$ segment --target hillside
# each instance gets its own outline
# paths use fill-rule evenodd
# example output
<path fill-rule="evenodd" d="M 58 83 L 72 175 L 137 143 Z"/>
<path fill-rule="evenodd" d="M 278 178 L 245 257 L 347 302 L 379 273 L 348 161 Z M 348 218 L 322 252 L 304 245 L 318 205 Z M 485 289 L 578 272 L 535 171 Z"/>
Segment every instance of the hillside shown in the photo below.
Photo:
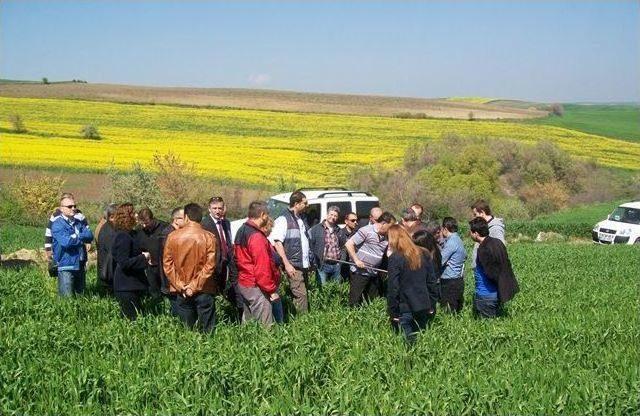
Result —
<path fill-rule="evenodd" d="M 163 105 L 138 105 L 72 100 L 13 98 L 0 98 L 0 128 L 2 132 L 2 164 L 35 167 L 69 168 L 90 171 L 105 171 L 112 165 L 121 169 L 129 169 L 135 160 L 147 165 L 155 152 L 166 153 L 172 150 L 186 161 L 195 163 L 197 171 L 202 175 L 255 184 L 274 184 L 278 178 L 291 178 L 300 185 L 317 185 L 343 182 L 353 166 L 381 164 L 388 167 L 401 166 L 407 146 L 417 142 L 438 139 L 447 134 L 466 136 L 507 138 L 530 143 L 546 140 L 553 142 L 576 157 L 591 158 L 607 166 L 640 170 L 640 144 L 628 143 L 557 127 L 507 122 L 426 119 L 422 120 L 325 114 L 309 114 L 245 110 L 189 108 Z M 28 132 L 20 134 L 13 132 L 8 121 L 10 114 L 20 114 Z M 101 140 L 82 139 L 80 128 L 86 124 L 94 124 L 102 136 Z M 81 151 L 61 154 L 62 147 Z"/>
<path fill-rule="evenodd" d="M 640 141 L 640 106 L 636 105 L 572 104 L 564 104 L 564 114 L 562 117 L 552 116 L 534 120 L 526 121 L 537 124 L 552 125 L 604 136 L 617 138 L 630 141 Z"/>
<path fill-rule="evenodd" d="M 40 83 L 0 83 L 0 96 L 11 97 L 80 99 L 84 100 L 160 104 L 177 104 L 182 105 L 301 112 L 390 116 L 411 113 L 437 118 L 467 119 L 472 111 L 474 119 L 524 119 L 547 116 L 546 112 L 540 110 L 452 100 L 393 97 L 365 95 L 304 93 L 272 90 L 217 88 L 146 87 L 122 85 L 67 83 L 45 85 Z"/>

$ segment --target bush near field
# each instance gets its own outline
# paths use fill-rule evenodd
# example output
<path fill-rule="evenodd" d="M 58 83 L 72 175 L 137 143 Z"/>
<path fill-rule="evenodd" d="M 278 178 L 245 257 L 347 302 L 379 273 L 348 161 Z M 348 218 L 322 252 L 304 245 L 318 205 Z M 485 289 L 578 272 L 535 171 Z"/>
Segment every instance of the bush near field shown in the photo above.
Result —
<path fill-rule="evenodd" d="M 399 169 L 388 169 L 381 166 L 354 168 L 350 176 L 352 186 L 370 191 L 379 197 L 387 209 L 398 212 L 417 201 L 423 203 L 427 217 L 436 218 L 451 216 L 461 219 L 469 217 L 470 205 L 478 199 L 487 199 L 496 214 L 509 220 L 524 220 L 547 214 L 581 203 L 588 203 L 640 196 L 639 175 L 619 175 L 594 163 L 575 158 L 551 142 L 541 142 L 531 146 L 505 140 L 449 135 L 440 140 L 414 144 L 407 149 L 403 166 Z"/>

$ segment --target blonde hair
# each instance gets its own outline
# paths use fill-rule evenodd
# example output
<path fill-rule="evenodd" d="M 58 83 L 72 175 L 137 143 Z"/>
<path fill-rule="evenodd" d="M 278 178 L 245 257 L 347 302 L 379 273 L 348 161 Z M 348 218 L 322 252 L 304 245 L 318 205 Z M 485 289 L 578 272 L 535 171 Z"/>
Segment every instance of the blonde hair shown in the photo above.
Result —
<path fill-rule="evenodd" d="M 394 224 L 389 228 L 388 233 L 389 246 L 393 252 L 397 252 L 403 256 L 404 256 L 407 261 L 410 270 L 416 270 L 422 266 L 422 259 L 423 249 L 414 244 L 408 232 L 404 228 L 397 224 Z"/>

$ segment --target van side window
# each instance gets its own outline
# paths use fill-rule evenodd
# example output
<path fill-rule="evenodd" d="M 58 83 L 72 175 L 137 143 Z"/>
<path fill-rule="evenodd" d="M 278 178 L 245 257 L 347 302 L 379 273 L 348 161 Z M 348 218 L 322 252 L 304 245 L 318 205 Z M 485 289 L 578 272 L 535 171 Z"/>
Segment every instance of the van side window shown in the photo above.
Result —
<path fill-rule="evenodd" d="M 358 217 L 358 220 L 365 219 L 368 221 L 371 209 L 379 206 L 379 201 L 356 201 L 356 213 Z"/>
<path fill-rule="evenodd" d="M 321 210 L 321 204 L 309 204 L 305 212 L 306 220 L 309 227 L 312 227 L 320 222 Z"/>
<path fill-rule="evenodd" d="M 328 212 L 328 208 L 331 206 L 336 206 L 339 208 L 340 212 L 338 219 L 337 224 L 343 224 L 345 218 L 348 213 L 352 211 L 352 203 L 349 201 L 327 201 L 327 214 Z"/>

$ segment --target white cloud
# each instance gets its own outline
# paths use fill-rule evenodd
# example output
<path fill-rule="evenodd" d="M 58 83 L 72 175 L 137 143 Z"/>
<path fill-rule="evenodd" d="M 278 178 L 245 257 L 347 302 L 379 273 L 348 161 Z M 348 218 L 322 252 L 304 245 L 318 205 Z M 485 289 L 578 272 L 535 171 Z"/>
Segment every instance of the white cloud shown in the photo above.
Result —
<path fill-rule="evenodd" d="M 268 84 L 271 80 L 271 76 L 268 74 L 251 74 L 248 78 L 249 83 L 256 86 L 260 86 Z"/>

